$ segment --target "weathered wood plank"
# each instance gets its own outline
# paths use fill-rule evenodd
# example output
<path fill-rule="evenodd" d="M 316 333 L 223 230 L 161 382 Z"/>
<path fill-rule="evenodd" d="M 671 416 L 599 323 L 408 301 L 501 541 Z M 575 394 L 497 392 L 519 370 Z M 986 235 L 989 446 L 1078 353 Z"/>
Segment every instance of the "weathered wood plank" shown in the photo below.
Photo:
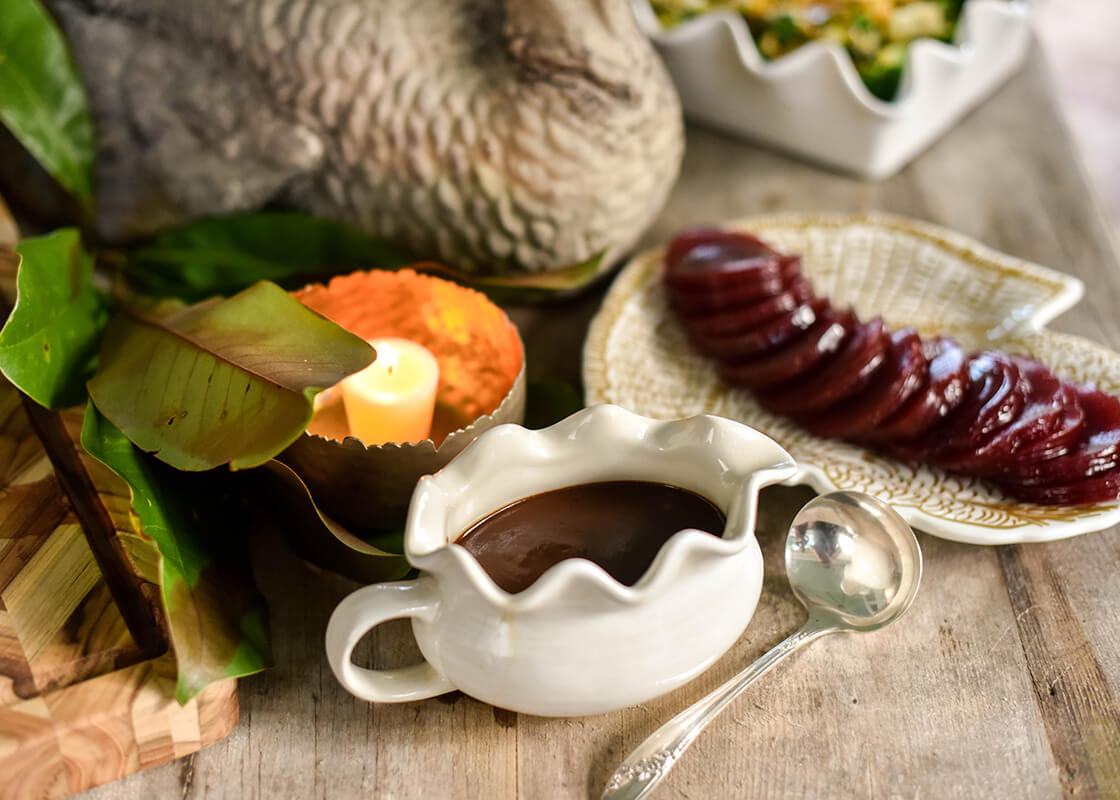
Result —
<path fill-rule="evenodd" d="M 894 627 L 875 634 L 824 639 L 766 677 L 705 733 L 657 795 L 663 797 L 1025 797 L 1114 795 L 1119 752 L 1113 733 L 1120 687 L 1120 623 L 1112 609 L 1119 590 L 1120 536 L 1114 530 L 1061 543 L 1003 550 L 975 548 L 921 536 L 928 571 L 914 610 Z M 767 568 L 763 602 L 745 637 L 702 678 L 664 698 L 615 714 L 569 721 L 505 715 L 467 698 L 374 708 L 349 698 L 333 680 L 321 652 L 324 621 L 349 584 L 316 574 L 274 546 L 265 546 L 259 570 L 274 611 L 278 667 L 243 683 L 243 723 L 231 738 L 184 762 L 137 775 L 93 793 L 96 798 L 313 796 L 570 798 L 595 796 L 620 758 L 655 726 L 791 632 L 804 615 L 785 584 L 779 555 L 785 526 L 804 490 L 771 490 L 766 493 L 762 540 Z M 690 224 L 780 210 L 888 210 L 947 225 L 1005 251 L 1081 276 L 1091 288 L 1084 302 L 1055 326 L 1120 347 L 1120 265 L 1050 93 L 1045 66 L 1035 59 L 1021 75 L 901 174 L 883 183 L 866 183 L 819 170 L 709 132 L 691 129 L 684 171 L 669 205 L 644 240 L 651 244 Z M 597 294 L 542 309 L 513 312 L 528 345 L 530 377 L 577 377 L 580 346 Z M 405 663 L 411 646 L 402 625 L 374 634 L 375 663 Z"/>
<path fill-rule="evenodd" d="M 1048 549 L 1013 546 L 999 549 L 1001 565 L 1004 572 L 1036 698 L 1065 793 L 1113 796 L 1120 790 L 1120 720 L 1115 686 L 1108 681 L 1100 663 L 1096 643 L 1088 637 L 1081 620 L 1082 611 L 1070 602 L 1066 588 L 1068 581 Z"/>
<path fill-rule="evenodd" d="M 874 635 L 833 637 L 816 643 L 763 679 L 710 727 L 676 768 L 663 790 L 665 797 L 1052 797 L 1058 792 L 1058 774 L 1053 767 L 1002 582 L 995 553 L 922 536 L 927 559 L 926 584 L 904 622 Z M 519 757 L 531 768 L 537 790 L 552 785 L 573 789 L 548 796 L 577 797 L 575 777 L 591 775 L 589 786 L 601 787 L 622 756 L 684 705 L 696 700 L 800 626 L 806 614 L 788 590 L 782 565 L 783 538 L 794 508 L 812 496 L 807 490 L 769 490 L 763 495 L 766 512 L 759 528 L 766 569 L 762 603 L 745 636 L 725 658 L 695 682 L 663 698 L 624 712 L 619 730 L 605 736 L 612 757 L 603 760 L 601 749 L 578 745 L 575 774 L 554 770 L 547 754 L 556 748 L 555 731 L 549 730 L 532 742 L 519 738 Z M 992 730 L 1005 725 L 1023 734 L 992 736 Z M 945 603 L 946 593 L 929 587 L 952 585 L 952 603 Z M 1000 609 L 976 619 L 974 608 Z M 1001 663 L 1000 671 L 985 671 L 989 663 Z M 993 762 L 1015 768 L 992 769 Z"/>

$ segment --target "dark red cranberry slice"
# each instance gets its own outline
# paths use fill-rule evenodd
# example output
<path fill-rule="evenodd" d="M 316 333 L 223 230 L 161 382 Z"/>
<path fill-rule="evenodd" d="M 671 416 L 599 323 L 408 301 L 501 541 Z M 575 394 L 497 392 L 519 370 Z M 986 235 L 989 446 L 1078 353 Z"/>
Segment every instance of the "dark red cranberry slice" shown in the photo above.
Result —
<path fill-rule="evenodd" d="M 1003 353 L 984 351 L 970 355 L 968 362 L 970 383 L 961 404 L 936 425 L 914 440 L 890 443 L 890 451 L 894 456 L 907 460 L 918 460 L 941 464 L 945 461 L 951 462 L 960 455 L 971 452 L 986 441 L 993 432 L 1006 426 L 1019 414 L 1025 402 L 1025 392 L 1019 381 L 1019 370 Z"/>
<path fill-rule="evenodd" d="M 1040 439 L 1025 445 L 1015 452 L 1001 459 L 994 459 L 985 469 L 985 474 L 994 480 L 1019 481 L 1038 484 L 1048 468 L 1047 463 L 1060 457 L 1068 455 L 1082 445 L 1085 438 L 1085 413 L 1070 385 L 1063 383 L 1061 390 L 1062 414 L 1054 430 Z"/>
<path fill-rule="evenodd" d="M 968 362 L 963 351 L 957 343 L 945 337 L 939 337 L 929 342 L 923 342 L 923 350 L 928 362 L 928 378 L 923 387 L 910 400 L 873 430 L 860 437 L 863 441 L 883 443 L 895 440 L 907 440 L 919 436 L 960 404 L 968 383 Z"/>
<path fill-rule="evenodd" d="M 1010 356 L 1019 371 L 1021 385 L 1025 387 L 1026 402 L 1017 418 L 982 443 L 956 454 L 943 454 L 938 460 L 942 466 L 981 475 L 1003 471 L 1012 464 L 1019 452 L 1051 436 L 1062 423 L 1067 403 L 1077 401 L 1049 369 L 1035 360 L 1019 356 Z"/>
<path fill-rule="evenodd" d="M 1004 353 L 985 351 L 971 355 L 969 362 L 970 387 L 961 405 L 943 423 L 930 431 L 931 456 L 938 464 L 948 465 L 958 458 L 973 453 L 1020 417 L 1025 406 L 1030 387 L 1022 378 L 1018 366 Z"/>
<path fill-rule="evenodd" d="M 727 381 L 732 384 L 752 389 L 763 388 L 780 384 L 806 372 L 824 359 L 837 351 L 857 324 L 854 313 L 849 310 L 840 312 L 827 308 L 820 314 L 816 323 L 801 337 L 785 347 L 773 350 L 757 358 L 721 364 L 721 371 Z"/>
<path fill-rule="evenodd" d="M 1057 485 L 1075 482 L 1117 468 L 1120 464 L 1120 400 L 1090 387 L 1072 387 L 1085 415 L 1081 440 L 1066 452 L 1051 458 L 1035 461 L 1025 461 L 1009 465 L 994 478 L 1002 484 L 1014 484 L 1022 486 Z"/>
<path fill-rule="evenodd" d="M 799 262 L 792 261 L 779 263 L 773 268 L 762 268 L 737 280 L 731 280 L 726 273 L 717 273 L 710 286 L 694 289 L 683 290 L 666 281 L 667 294 L 671 306 L 679 312 L 686 314 L 695 314 L 717 311 L 732 310 L 771 298 L 786 291 L 793 281 L 801 275 Z"/>
<path fill-rule="evenodd" d="M 755 237 L 748 234 L 709 229 L 700 229 L 679 234 L 668 246 L 664 258 L 666 283 L 681 290 L 710 288 L 714 286 L 732 285 L 742 279 L 750 281 L 760 274 L 781 264 L 795 263 L 799 266 L 800 256 L 779 253 Z"/>
<path fill-rule="evenodd" d="M 1120 430 L 1091 435 L 1086 441 L 1058 456 L 1040 461 L 1026 463 L 1016 468 L 1010 468 L 989 477 L 1003 484 L 1029 486 L 1057 485 L 1076 481 L 1117 468 L 1120 464 L 1120 449 L 1116 446 L 1120 438 Z"/>
<path fill-rule="evenodd" d="M 694 342 L 700 349 L 719 360 L 730 361 L 754 357 L 784 345 L 803 335 L 816 322 L 818 315 L 828 307 L 828 301 L 816 299 L 799 306 L 794 310 L 748 332 L 722 337 L 693 338 Z"/>
<path fill-rule="evenodd" d="M 752 235 L 718 230 L 702 229 L 683 233 L 675 238 L 666 249 L 664 260 L 664 281 L 669 288 L 680 291 L 708 291 L 746 283 L 755 283 L 767 277 L 774 277 L 783 266 L 800 268 L 800 256 L 779 253 Z"/>
<path fill-rule="evenodd" d="M 838 438 L 848 438 L 868 432 L 898 409 L 921 388 L 928 376 L 928 369 L 918 334 L 913 329 L 907 328 L 891 334 L 889 358 L 865 390 L 807 420 L 802 424 L 817 435 Z"/>
<path fill-rule="evenodd" d="M 889 346 L 889 337 L 881 317 L 858 325 L 842 349 L 807 376 L 758 393 L 760 402 L 770 409 L 795 418 L 808 416 L 828 408 L 863 389 L 885 362 Z"/>
<path fill-rule="evenodd" d="M 700 228 L 683 231 L 668 244 L 664 258 L 671 272 L 682 274 L 721 270 L 727 262 L 733 260 L 744 261 L 753 258 L 759 259 L 772 258 L 783 255 L 758 238 L 750 234 L 711 228 Z"/>
<path fill-rule="evenodd" d="M 1061 391 L 1062 395 L 1062 414 L 1054 430 L 1042 438 L 1023 447 L 1008 459 L 1008 467 L 1013 472 L 1023 473 L 1023 465 L 1051 459 L 1067 453 L 1076 446 L 1084 436 L 1085 424 L 1085 413 L 1073 388 L 1063 382 Z"/>
<path fill-rule="evenodd" d="M 695 313 L 683 315 L 683 322 L 696 338 L 733 335 L 748 331 L 791 311 L 814 297 L 809 282 L 803 277 L 799 276 L 792 281 L 786 291 L 771 297 L 743 307 L 714 312 Z"/>
<path fill-rule="evenodd" d="M 720 271 L 713 268 L 712 271 L 701 273 L 675 274 L 666 270 L 663 280 L 667 290 L 673 295 L 693 296 L 700 298 L 733 287 L 761 291 L 774 285 L 774 281 L 782 281 L 786 275 L 800 274 L 800 265 L 794 261 L 775 257 L 768 260 L 756 260 L 748 263 L 732 262 L 731 266 L 739 267 L 737 271 Z"/>
<path fill-rule="evenodd" d="M 1090 384 L 1071 384 L 1070 385 L 1076 394 L 1079 403 L 1086 413 L 1087 429 L 1093 432 L 1101 432 L 1109 430 L 1120 429 L 1120 399 L 1104 392 Z"/>
<path fill-rule="evenodd" d="M 1052 505 L 1082 505 L 1112 502 L 1120 498 L 1120 468 L 1114 468 L 1108 471 L 1086 478 L 1068 483 L 1033 486 L 1010 484 L 999 484 L 1004 491 L 1017 499 L 1034 503 Z"/>
<path fill-rule="evenodd" d="M 946 433 L 967 437 L 967 441 L 975 443 L 988 434 L 1005 427 L 1017 417 L 1025 402 L 1025 387 L 1020 384 L 1019 368 L 1006 354 L 993 351 L 982 351 L 969 357 L 970 388 L 962 403 L 954 413 L 959 421 L 955 424 L 949 423 Z"/>

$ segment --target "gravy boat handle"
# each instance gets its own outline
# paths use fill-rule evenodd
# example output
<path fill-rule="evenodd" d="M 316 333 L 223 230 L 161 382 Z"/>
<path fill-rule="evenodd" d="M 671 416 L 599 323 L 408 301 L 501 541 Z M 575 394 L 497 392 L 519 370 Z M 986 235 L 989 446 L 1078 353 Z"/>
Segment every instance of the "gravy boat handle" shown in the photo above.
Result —
<path fill-rule="evenodd" d="M 375 584 L 358 589 L 345 598 L 332 613 L 326 632 L 326 651 L 329 664 L 339 682 L 350 692 L 361 699 L 371 702 L 392 703 L 420 700 L 446 693 L 455 689 L 448 679 L 426 661 L 407 667 L 384 670 L 367 669 L 354 664 L 351 658 L 354 649 L 362 637 L 379 624 L 394 619 L 413 617 L 431 619 L 438 609 L 439 599 L 435 586 L 430 580 L 417 580 Z"/>

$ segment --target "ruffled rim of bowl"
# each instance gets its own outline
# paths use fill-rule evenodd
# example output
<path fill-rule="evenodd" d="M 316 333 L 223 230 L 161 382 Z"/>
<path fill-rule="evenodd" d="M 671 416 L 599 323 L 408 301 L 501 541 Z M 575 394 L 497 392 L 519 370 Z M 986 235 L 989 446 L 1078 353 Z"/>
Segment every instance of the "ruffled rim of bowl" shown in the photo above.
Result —
<path fill-rule="evenodd" d="M 772 83 L 798 78 L 803 72 L 824 68 L 838 70 L 853 99 L 873 114 L 889 119 L 904 116 L 914 101 L 912 72 L 924 69 L 919 65 L 927 59 L 960 68 L 972 61 L 975 45 L 971 32 L 978 27 L 979 18 L 996 16 L 1015 21 L 1023 20 L 1029 15 L 1031 0 L 967 0 L 958 21 L 952 44 L 929 38 L 918 38 L 911 43 L 896 98 L 888 102 L 873 95 L 860 77 L 852 59 L 842 46 L 834 42 L 812 41 L 775 60 L 764 60 L 743 16 L 730 9 L 719 9 L 703 13 L 672 28 L 663 28 L 648 0 L 630 0 L 642 31 L 655 43 L 674 46 L 687 45 L 722 32 L 732 38 L 743 67 L 751 73 Z"/>
<path fill-rule="evenodd" d="M 797 473 L 798 466 L 783 448 L 763 433 L 747 425 L 711 415 L 701 415 L 683 419 L 659 420 L 643 417 L 617 405 L 603 404 L 589 407 L 545 429 L 532 430 L 513 425 L 502 425 L 487 432 L 443 471 L 421 478 L 412 502 L 405 537 L 405 555 L 411 565 L 434 573 L 444 571 L 449 561 L 463 571 L 475 589 L 493 605 L 508 612 L 522 612 L 547 606 L 570 592 L 582 597 L 596 596 L 626 606 L 638 605 L 661 593 L 696 557 L 733 555 L 752 545 L 758 549 L 756 534 L 759 492 L 763 487 L 786 482 Z M 631 586 L 623 585 L 597 564 L 584 559 L 564 559 L 548 569 L 530 586 L 520 593 L 510 593 L 499 587 L 468 550 L 452 542 L 415 546 L 409 534 L 427 495 L 446 494 L 439 481 L 446 481 L 445 472 L 462 459 L 494 460 L 508 444 L 502 438 L 514 436 L 529 442 L 574 440 L 582 423 L 595 416 L 609 416 L 611 433 L 621 437 L 635 425 L 656 431 L 688 423 L 706 425 L 710 434 L 725 429 L 725 435 L 738 435 L 740 444 L 747 440 L 768 445 L 774 458 L 758 468 L 750 471 L 734 482 L 731 500 L 726 510 L 727 526 L 737 525 L 741 532 L 729 537 L 688 528 L 675 533 L 662 546 L 642 577 Z"/>

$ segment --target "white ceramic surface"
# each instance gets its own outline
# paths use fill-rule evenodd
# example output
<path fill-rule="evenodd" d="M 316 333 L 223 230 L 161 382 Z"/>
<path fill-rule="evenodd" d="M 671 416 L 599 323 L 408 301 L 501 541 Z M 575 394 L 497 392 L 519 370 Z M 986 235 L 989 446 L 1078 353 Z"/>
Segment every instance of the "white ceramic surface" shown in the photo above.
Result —
<path fill-rule="evenodd" d="M 326 634 L 327 657 L 339 681 L 356 696 L 373 702 L 399 702 L 433 696 L 456 688 L 483 701 L 520 712 L 548 716 L 596 714 L 638 703 L 678 687 L 708 667 L 741 635 L 753 613 L 761 591 L 762 559 L 754 534 L 758 489 L 790 478 L 797 470 L 790 456 L 767 437 L 734 421 L 707 416 L 656 422 L 611 405 L 588 408 L 541 432 L 505 424 L 485 433 L 439 473 L 421 479 L 412 500 L 405 535 L 406 557 L 422 572 L 417 580 L 368 586 L 347 597 L 333 613 Z M 556 488 L 604 480 L 642 480 L 669 483 L 705 496 L 728 516 L 722 538 L 694 530 L 678 531 L 661 549 L 647 573 L 631 588 L 618 583 L 596 564 L 579 558 L 559 562 L 523 593 L 510 594 L 497 587 L 473 557 L 453 540 L 478 520 L 515 500 Z M 351 663 L 352 649 L 366 632 L 384 620 L 409 616 L 425 663 L 402 670 L 368 670 Z"/>
<path fill-rule="evenodd" d="M 708 412 L 736 419 L 766 433 L 793 455 L 800 467 L 795 481 L 809 484 L 819 491 L 851 489 L 867 492 L 891 504 L 914 527 L 943 538 L 990 545 L 1053 540 L 1108 528 L 1120 522 L 1120 502 L 1070 507 L 1031 504 L 1012 500 L 984 481 L 917 464 L 906 464 L 846 442 L 814 436 L 792 421 L 764 410 L 748 392 L 723 383 L 713 362 L 693 350 L 665 299 L 660 280 L 662 247 L 637 255 L 616 279 L 589 330 L 584 352 L 584 380 L 587 403 L 612 402 L 653 417 L 666 419 Z M 955 232 L 891 215 L 792 214 L 739 220 L 724 227 L 752 232 L 782 251 L 802 253 L 804 270 L 819 295 L 830 298 L 836 307 L 852 306 L 863 320 L 880 314 L 893 329 L 911 325 L 925 337 L 946 333 L 970 350 L 992 348 L 1034 356 L 1062 378 L 1093 383 L 1107 392 L 1120 396 L 1120 355 L 1086 339 L 1048 331 L 1044 325 L 1077 303 L 1085 287 L 1076 278 L 1000 253 Z"/>
<path fill-rule="evenodd" d="M 764 61 L 742 16 L 732 11 L 708 12 L 668 30 L 661 27 L 647 0 L 631 0 L 639 22 L 663 58 L 679 90 L 686 115 L 691 119 L 863 177 L 884 178 L 894 174 L 1021 67 L 1030 45 L 1029 3 L 1024 0 L 967 0 L 952 46 L 929 38 L 912 43 L 898 95 L 891 103 L 876 98 L 864 85 L 846 51 L 838 44 L 813 41 L 773 61 Z"/>

